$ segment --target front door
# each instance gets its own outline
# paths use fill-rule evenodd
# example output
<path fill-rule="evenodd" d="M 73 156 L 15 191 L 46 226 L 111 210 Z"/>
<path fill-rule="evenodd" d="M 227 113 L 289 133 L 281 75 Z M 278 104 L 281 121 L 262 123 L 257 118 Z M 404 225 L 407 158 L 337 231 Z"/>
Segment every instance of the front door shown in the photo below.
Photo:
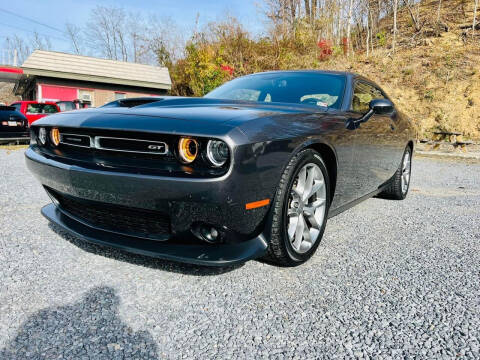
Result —
<path fill-rule="evenodd" d="M 397 164 L 397 157 L 398 148 L 396 138 L 396 113 L 394 110 L 393 113 L 384 115 L 374 114 L 365 122 L 358 124 L 355 136 L 356 185 L 359 191 L 360 196 L 368 194 L 378 189 L 378 187 L 390 179 L 395 172 L 399 164 Z M 383 99 L 385 96 L 382 91 L 373 84 L 360 80 L 355 83 L 351 109 L 359 118 L 365 115 L 369 110 L 370 101 L 374 99 Z"/>

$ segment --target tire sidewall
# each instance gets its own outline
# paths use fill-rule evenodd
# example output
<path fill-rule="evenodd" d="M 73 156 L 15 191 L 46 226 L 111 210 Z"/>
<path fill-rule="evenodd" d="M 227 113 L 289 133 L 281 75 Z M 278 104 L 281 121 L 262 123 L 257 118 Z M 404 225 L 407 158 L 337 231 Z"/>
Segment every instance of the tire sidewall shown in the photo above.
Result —
<path fill-rule="evenodd" d="M 409 191 L 410 186 L 411 182 L 412 173 L 411 169 L 412 165 L 412 152 L 409 146 L 407 146 L 407 147 L 402 158 L 402 162 L 400 166 L 400 187 L 401 199 L 405 199 Z M 403 169 L 403 165 L 406 156 L 410 156 L 409 172 L 410 174 L 409 179 L 406 190 L 407 191 L 403 192 L 402 181 Z"/>
<path fill-rule="evenodd" d="M 281 234 L 282 244 L 290 259 L 295 262 L 301 263 L 306 261 L 314 254 L 320 243 L 325 229 L 328 215 L 328 211 L 330 204 L 330 185 L 329 178 L 326 166 L 319 154 L 312 150 L 306 150 L 300 156 L 295 166 L 289 175 L 289 179 L 282 198 L 282 212 L 281 217 L 282 221 L 281 226 Z M 313 163 L 319 166 L 324 178 L 326 189 L 326 207 L 325 214 L 318 238 L 313 246 L 305 253 L 301 254 L 296 252 L 293 248 L 290 242 L 287 231 L 288 218 L 287 216 L 289 195 L 295 179 L 302 167 L 309 163 Z"/>

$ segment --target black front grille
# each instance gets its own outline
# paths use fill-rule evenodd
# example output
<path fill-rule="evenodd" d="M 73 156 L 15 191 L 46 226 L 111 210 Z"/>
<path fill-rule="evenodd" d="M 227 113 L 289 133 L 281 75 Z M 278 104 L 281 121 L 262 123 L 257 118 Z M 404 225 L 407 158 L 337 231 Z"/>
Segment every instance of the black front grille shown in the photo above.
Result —
<path fill-rule="evenodd" d="M 117 138 L 107 137 L 96 137 L 96 142 L 95 144 L 96 148 L 106 150 L 127 152 L 142 153 L 159 154 L 164 155 L 168 153 L 168 145 L 164 142 L 158 141 L 154 141 L 138 139 Z"/>
<path fill-rule="evenodd" d="M 71 165 L 76 165 L 86 168 L 117 172 L 159 176 L 198 178 L 209 178 L 220 177 L 228 171 L 229 163 L 221 167 L 212 167 L 204 156 L 199 156 L 192 164 L 186 165 L 179 161 L 175 153 L 180 136 L 172 134 L 164 134 L 149 132 L 135 132 L 119 130 L 59 127 L 61 137 L 59 146 L 54 146 L 48 138 L 47 145 L 41 145 L 38 141 L 35 150 L 56 161 Z M 200 145 L 200 150 L 205 154 L 208 138 L 197 138 Z M 39 128 L 34 124 L 32 133 L 38 138 Z M 47 127 L 47 132 L 51 130 Z"/>
<path fill-rule="evenodd" d="M 61 208 L 65 213 L 87 225 L 97 228 L 116 233 L 143 238 L 155 240 L 168 240 L 170 233 L 170 220 L 168 215 L 158 212 L 120 206 L 81 199 L 61 194 L 51 189 L 47 189 L 48 193 L 56 199 L 59 203 Z"/>
<path fill-rule="evenodd" d="M 64 144 L 76 146 L 86 147 L 90 147 L 91 143 L 90 136 L 85 135 L 71 134 L 61 134 L 61 143 Z"/>

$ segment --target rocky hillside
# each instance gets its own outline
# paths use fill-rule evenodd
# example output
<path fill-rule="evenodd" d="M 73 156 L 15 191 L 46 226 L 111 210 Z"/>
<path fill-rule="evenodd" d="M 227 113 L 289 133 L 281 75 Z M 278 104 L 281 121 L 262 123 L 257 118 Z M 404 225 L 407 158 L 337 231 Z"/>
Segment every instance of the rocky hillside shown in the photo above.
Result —
<path fill-rule="evenodd" d="M 387 17 L 382 23 L 386 37 L 386 46 L 377 49 L 367 58 L 365 54 L 358 55 L 352 60 L 337 58 L 321 63 L 321 67 L 352 70 L 375 80 L 385 88 L 398 104 L 417 123 L 418 137 L 429 137 L 431 131 L 441 130 L 462 132 L 466 138 L 480 140 L 480 25 L 474 35 L 471 28 L 473 17 L 473 1 L 453 0 L 443 0 L 440 22 L 437 22 L 437 0 L 422 1 L 419 8 L 420 31 L 416 30 L 408 9 L 401 9 L 399 15 L 399 32 L 396 52 L 393 54 L 390 46 L 392 38 L 391 33 L 393 27 L 391 17 Z"/>
<path fill-rule="evenodd" d="M 9 104 L 16 100 L 21 99 L 13 94 L 13 90 L 14 84 L 10 83 L 0 82 L 0 103 Z"/>

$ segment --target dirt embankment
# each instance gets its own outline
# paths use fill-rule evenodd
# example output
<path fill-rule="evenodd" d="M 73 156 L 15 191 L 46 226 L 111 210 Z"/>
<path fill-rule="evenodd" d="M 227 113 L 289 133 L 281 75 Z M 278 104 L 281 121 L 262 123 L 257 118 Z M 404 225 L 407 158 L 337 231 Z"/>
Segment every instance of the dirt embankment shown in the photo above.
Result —
<path fill-rule="evenodd" d="M 399 15 L 399 32 L 396 54 L 391 53 L 391 39 L 392 21 L 388 16 L 382 24 L 387 40 L 386 46 L 374 49 L 373 55 L 367 57 L 363 54 L 358 55 L 353 59 L 333 59 L 322 64 L 322 67 L 355 71 L 375 80 L 384 87 L 404 112 L 412 118 L 417 126 L 419 137 L 428 137 L 431 131 L 439 130 L 460 132 L 470 139 L 480 140 L 480 28 L 473 34 L 471 28 L 466 28 L 473 20 L 473 1 L 455 0 L 443 1 L 440 22 L 437 22 L 437 12 L 438 0 L 421 1 L 419 11 L 422 27 L 420 31 L 416 31 L 410 14 L 406 8 L 401 9 Z"/>

